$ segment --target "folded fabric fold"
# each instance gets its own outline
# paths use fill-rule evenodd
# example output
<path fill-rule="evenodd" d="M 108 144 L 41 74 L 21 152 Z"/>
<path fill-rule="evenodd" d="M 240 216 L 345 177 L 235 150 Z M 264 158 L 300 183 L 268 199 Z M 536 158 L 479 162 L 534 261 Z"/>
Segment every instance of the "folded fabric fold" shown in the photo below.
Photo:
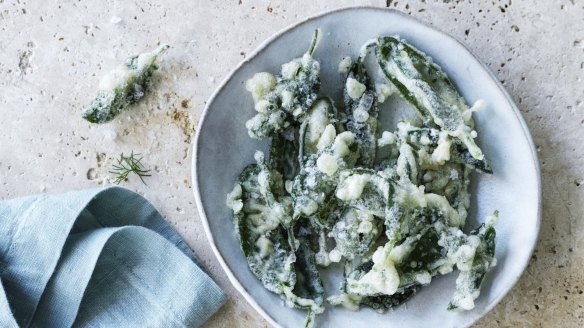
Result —
<path fill-rule="evenodd" d="M 148 201 L 134 192 L 117 187 L 79 191 L 56 195 L 40 195 L 0 202 L 0 297 L 0 325 L 10 327 L 41 326 L 45 327 L 124 326 L 157 327 L 197 327 L 207 320 L 225 301 L 224 293 L 201 268 L 193 254 L 181 238 Z"/>

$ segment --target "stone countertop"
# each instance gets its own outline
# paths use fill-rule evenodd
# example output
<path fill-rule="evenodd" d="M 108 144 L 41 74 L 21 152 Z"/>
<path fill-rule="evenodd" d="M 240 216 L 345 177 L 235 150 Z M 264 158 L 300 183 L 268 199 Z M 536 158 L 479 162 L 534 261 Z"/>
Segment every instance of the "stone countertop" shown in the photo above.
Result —
<path fill-rule="evenodd" d="M 462 1 L 458 0 L 382 1 L 315 0 L 307 1 L 188 1 L 184 0 L 148 1 L 60 1 L 0 0 L 0 195 L 1 199 L 42 192 L 57 192 L 110 185 L 112 180 L 108 171 L 120 153 L 133 151 L 142 154 L 145 166 L 154 170 L 146 185 L 133 177 L 123 185 L 142 194 L 154 204 L 194 250 L 215 279 L 231 295 L 228 303 L 207 323 L 206 327 L 247 327 L 268 325 L 231 286 L 210 249 L 195 207 L 190 176 L 192 151 L 190 143 L 206 100 L 229 72 L 264 40 L 286 26 L 323 11 L 355 4 L 394 8 L 412 15 L 462 40 L 494 72 L 514 98 L 530 128 L 539 154 L 543 178 L 544 200 L 543 220 L 539 242 L 529 266 L 519 282 L 497 307 L 477 323 L 476 327 L 584 327 L 584 225 L 582 221 L 584 198 L 584 82 L 584 0 L 537 1 L 505 0 Z M 94 96 L 100 77 L 127 56 L 153 48 L 160 43 L 168 43 L 173 47 L 161 61 L 161 74 L 157 74 L 157 88 L 136 107 L 105 126 L 91 125 L 80 118 L 80 111 Z"/>

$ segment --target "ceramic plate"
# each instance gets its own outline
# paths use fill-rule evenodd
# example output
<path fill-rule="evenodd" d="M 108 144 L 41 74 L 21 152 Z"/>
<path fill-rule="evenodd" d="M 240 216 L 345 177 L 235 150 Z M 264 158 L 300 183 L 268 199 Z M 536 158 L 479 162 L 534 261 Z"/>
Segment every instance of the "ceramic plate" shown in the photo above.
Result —
<path fill-rule="evenodd" d="M 474 310 L 460 313 L 448 312 L 446 308 L 455 286 L 456 273 L 436 278 L 407 303 L 384 314 L 367 309 L 356 312 L 327 306 L 327 312 L 318 318 L 317 326 L 328 327 L 447 327 L 465 327 L 472 324 L 496 305 L 517 281 L 527 265 L 536 242 L 540 224 L 541 200 L 541 184 L 537 157 L 529 131 L 515 104 L 491 72 L 482 64 L 457 40 L 406 15 L 392 10 L 369 8 L 351 8 L 331 12 L 308 19 L 279 33 L 265 42 L 232 72 L 210 99 L 198 127 L 194 151 L 193 175 L 197 205 L 208 237 L 214 251 L 232 283 L 259 313 L 275 326 L 301 327 L 305 316 L 304 312 L 285 307 L 278 296 L 267 291 L 249 270 L 235 235 L 231 212 L 225 205 L 226 194 L 232 190 L 236 178 L 245 166 L 253 162 L 254 150 L 267 150 L 267 142 L 259 142 L 249 138 L 243 123 L 254 115 L 252 96 L 245 90 L 244 82 L 259 71 L 279 72 L 280 65 L 304 53 L 314 30 L 319 27 L 324 35 L 314 57 L 321 62 L 322 84 L 321 93 L 340 100 L 342 92 L 342 77 L 337 71 L 338 62 L 346 55 L 356 56 L 361 45 L 366 41 L 379 35 L 399 35 L 429 55 L 446 71 L 469 104 L 484 98 L 488 108 L 474 115 L 480 145 L 491 162 L 494 171 L 493 175 L 474 174 L 471 189 L 473 193 L 472 206 L 467 225 L 474 226 L 495 209 L 500 210 L 500 220 L 497 226 L 497 265 L 488 275 Z M 390 126 L 401 113 L 414 111 L 397 96 L 381 108 L 383 124 Z M 338 293 L 334 277 L 325 281 L 326 294 Z"/>

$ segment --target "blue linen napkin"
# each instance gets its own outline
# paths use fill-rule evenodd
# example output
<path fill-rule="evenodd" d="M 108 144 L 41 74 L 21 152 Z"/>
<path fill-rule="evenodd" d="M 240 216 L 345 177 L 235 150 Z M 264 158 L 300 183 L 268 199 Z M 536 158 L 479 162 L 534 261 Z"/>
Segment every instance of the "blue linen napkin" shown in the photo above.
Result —
<path fill-rule="evenodd" d="M 40 195 L 0 202 L 0 327 L 197 327 L 207 320 L 226 300 L 225 294 L 201 268 L 188 246 L 147 200 L 132 191 L 117 187 L 79 191 L 56 195 Z"/>

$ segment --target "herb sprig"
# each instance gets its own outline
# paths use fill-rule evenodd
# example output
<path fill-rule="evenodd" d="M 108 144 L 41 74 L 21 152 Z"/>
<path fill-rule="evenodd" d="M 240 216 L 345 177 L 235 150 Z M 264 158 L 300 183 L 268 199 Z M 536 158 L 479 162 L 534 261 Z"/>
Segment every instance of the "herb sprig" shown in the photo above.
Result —
<path fill-rule="evenodd" d="M 132 173 L 136 174 L 144 184 L 146 184 L 143 178 L 151 176 L 151 170 L 145 168 L 141 162 L 142 158 L 139 154 L 134 154 L 133 150 L 129 156 L 125 156 L 124 153 L 121 154 L 119 159 L 117 159 L 117 164 L 113 164 L 113 170 L 108 172 L 116 175 L 113 183 L 119 184 L 124 181 L 128 181 L 128 175 Z"/>

